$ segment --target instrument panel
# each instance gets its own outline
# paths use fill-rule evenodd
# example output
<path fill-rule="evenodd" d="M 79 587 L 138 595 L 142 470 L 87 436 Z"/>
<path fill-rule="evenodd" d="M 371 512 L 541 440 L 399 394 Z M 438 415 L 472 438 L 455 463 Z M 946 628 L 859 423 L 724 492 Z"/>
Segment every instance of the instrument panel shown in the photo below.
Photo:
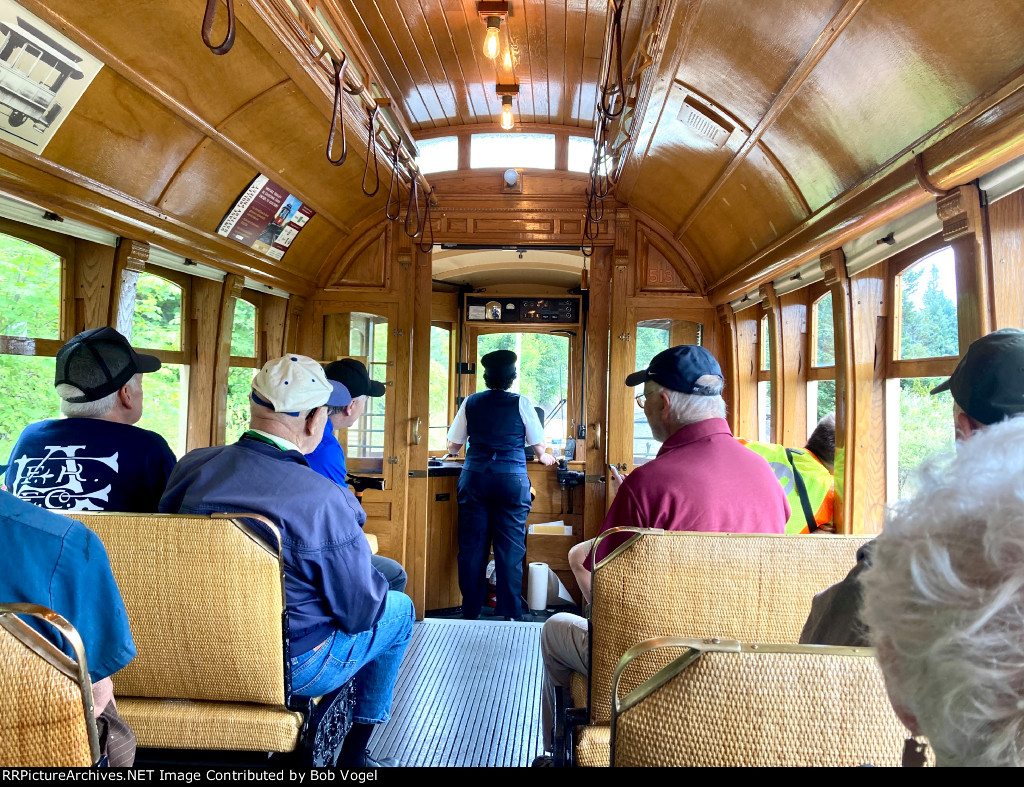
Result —
<path fill-rule="evenodd" d="M 480 296 L 466 295 L 465 300 L 465 323 L 532 324 L 578 324 L 580 319 L 580 300 L 579 296 L 551 297 L 542 298 L 526 296 Z"/>

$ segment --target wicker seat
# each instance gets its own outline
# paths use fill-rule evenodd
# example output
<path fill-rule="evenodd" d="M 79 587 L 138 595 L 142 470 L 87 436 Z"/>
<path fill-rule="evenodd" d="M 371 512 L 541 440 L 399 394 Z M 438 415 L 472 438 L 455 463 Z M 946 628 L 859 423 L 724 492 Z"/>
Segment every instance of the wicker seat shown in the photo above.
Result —
<path fill-rule="evenodd" d="M 113 678 L 120 713 L 134 729 L 140 748 L 288 752 L 299 749 L 306 718 L 313 710 L 309 700 L 290 697 L 283 581 L 278 528 L 257 515 L 227 515 L 101 514 L 74 512 L 74 516 L 99 535 L 108 552 L 113 572 L 123 596 L 137 650 L 136 658 Z M 338 704 L 351 710 L 351 700 L 346 692 Z M 343 736 L 348 726 L 333 726 Z M 321 742 L 332 748 L 340 739 Z"/>
<path fill-rule="evenodd" d="M 599 541 L 618 533 L 630 533 L 630 538 L 597 564 L 594 570 L 590 636 L 590 664 L 587 725 L 606 727 L 611 721 L 611 675 L 623 653 L 637 643 L 654 636 L 725 637 L 741 640 L 797 643 L 814 594 L 841 580 L 855 564 L 856 552 L 870 537 L 819 535 L 777 535 L 677 532 L 649 529 L 615 528 L 600 536 Z M 597 754 L 608 734 L 578 728 L 575 735 L 588 749 L 576 751 L 576 763 L 608 764 L 610 751 L 605 747 L 603 758 Z M 627 690 L 650 674 L 625 675 Z M 574 677 L 573 695 L 579 695 L 584 676 Z M 567 759 L 573 759 L 574 735 L 569 734 Z"/>
<path fill-rule="evenodd" d="M 93 706 L 92 688 L 81 638 L 69 622 L 44 606 L 20 604 L 0 604 L 0 691 L 5 707 L 0 716 L 0 767 L 87 767 L 98 763 L 100 752 Z M 71 645 L 77 657 L 73 660 L 20 619 L 18 615 L 30 616 L 57 630 Z"/>
<path fill-rule="evenodd" d="M 613 763 L 617 766 L 818 766 L 847 767 L 862 765 L 900 766 L 904 739 L 910 735 L 891 708 L 873 649 L 790 645 L 750 645 L 728 640 L 702 640 L 669 637 L 650 639 L 630 649 L 622 658 L 613 681 L 615 693 L 611 739 Z M 653 658 L 665 667 L 624 696 L 620 677 Z"/>

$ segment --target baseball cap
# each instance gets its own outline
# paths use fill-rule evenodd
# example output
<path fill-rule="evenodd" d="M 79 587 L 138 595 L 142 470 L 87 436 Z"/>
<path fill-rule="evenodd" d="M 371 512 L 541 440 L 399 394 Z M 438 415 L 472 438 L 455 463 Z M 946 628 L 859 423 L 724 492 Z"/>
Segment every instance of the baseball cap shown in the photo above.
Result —
<path fill-rule="evenodd" d="M 71 403 L 81 403 L 95 401 L 119 390 L 137 373 L 147 373 L 154 372 L 161 368 L 161 363 L 156 357 L 135 352 L 126 338 L 112 327 L 101 327 L 79 333 L 57 351 L 55 373 L 55 386 L 63 384 L 74 386 L 82 391 L 83 395 L 65 399 Z"/>
<path fill-rule="evenodd" d="M 697 380 L 704 375 L 714 375 L 724 379 L 720 366 L 713 356 L 705 348 L 695 345 L 680 345 L 663 351 L 654 356 L 647 369 L 637 371 L 627 376 L 625 382 L 626 386 L 636 386 L 650 379 L 666 388 L 688 394 L 706 395 L 706 391 L 695 385 Z"/>
<path fill-rule="evenodd" d="M 281 413 L 296 416 L 302 411 L 326 405 L 335 406 L 345 406 L 351 403 L 352 397 L 344 384 L 328 380 L 321 365 L 313 359 L 299 355 L 289 355 L 268 361 L 252 380 L 252 397 L 255 402 Z"/>
<path fill-rule="evenodd" d="M 949 379 L 932 389 L 932 395 L 949 389 L 954 400 L 964 412 L 982 424 L 989 425 L 1024 412 L 1024 330 L 1005 328 L 986 335 L 972 343 Z"/>
<path fill-rule="evenodd" d="M 367 369 L 360 361 L 352 358 L 346 358 L 330 363 L 325 369 L 326 377 L 330 380 L 337 381 L 346 387 L 353 398 L 364 396 L 378 397 L 383 395 L 386 389 L 382 383 L 370 379 Z"/>

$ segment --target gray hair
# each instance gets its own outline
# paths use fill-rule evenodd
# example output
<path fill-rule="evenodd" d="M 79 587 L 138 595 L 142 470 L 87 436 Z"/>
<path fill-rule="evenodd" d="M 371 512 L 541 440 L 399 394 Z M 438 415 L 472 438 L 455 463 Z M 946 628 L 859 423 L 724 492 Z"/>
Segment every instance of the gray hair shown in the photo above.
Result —
<path fill-rule="evenodd" d="M 1019 766 L 1024 763 L 1024 483 L 1024 417 L 993 425 L 959 445 L 957 456 L 933 461 L 921 471 L 915 496 L 897 505 L 873 548 L 871 568 L 863 574 L 864 602 L 862 617 L 879 649 L 890 697 L 918 719 L 919 732 L 927 736 L 940 764 Z"/>
<path fill-rule="evenodd" d="M 669 405 L 667 415 L 669 426 L 674 430 L 708 419 L 726 417 L 726 404 L 721 394 L 724 388 L 724 381 L 716 375 L 704 375 L 695 382 L 701 390 L 709 392 L 705 395 L 697 394 L 688 394 L 666 388 L 651 381 L 653 392 L 663 391 L 668 395 Z"/>
<path fill-rule="evenodd" d="M 61 414 L 67 417 L 94 418 L 103 418 L 108 415 L 113 408 L 117 399 L 118 391 L 114 392 L 97 400 L 78 403 L 66 401 L 70 399 L 82 396 L 84 392 L 77 387 L 67 384 L 56 385 L 56 391 L 61 400 L 60 405 Z M 133 376 L 127 384 L 132 386 L 133 391 L 141 390 L 142 383 L 142 375 L 140 373 Z"/>

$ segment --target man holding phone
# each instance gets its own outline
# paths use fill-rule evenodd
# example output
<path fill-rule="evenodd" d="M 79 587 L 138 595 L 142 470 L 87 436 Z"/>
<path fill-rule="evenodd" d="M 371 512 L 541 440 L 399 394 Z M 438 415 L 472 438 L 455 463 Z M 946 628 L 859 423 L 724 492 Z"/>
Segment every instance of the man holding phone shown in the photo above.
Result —
<path fill-rule="evenodd" d="M 725 419 L 724 380 L 719 364 L 706 349 L 691 344 L 668 348 L 654 357 L 648 368 L 629 375 L 624 382 L 629 386 L 644 385 L 643 393 L 635 398 L 646 414 L 654 438 L 663 444 L 655 458 L 624 477 L 610 464 L 617 493 L 600 531 L 622 526 L 713 532 L 759 533 L 783 533 L 791 512 L 784 493 L 767 462 L 735 440 Z M 569 687 L 572 672 L 589 673 L 587 620 L 583 617 L 559 612 L 545 623 L 540 641 L 545 668 L 543 690 L 542 719 L 546 750 L 551 748 L 554 686 Z M 587 604 L 591 599 L 591 564 L 609 554 L 621 541 L 611 537 L 603 541 L 596 555 L 592 555 L 593 540 L 582 543 L 570 550 L 569 562 Z"/>

